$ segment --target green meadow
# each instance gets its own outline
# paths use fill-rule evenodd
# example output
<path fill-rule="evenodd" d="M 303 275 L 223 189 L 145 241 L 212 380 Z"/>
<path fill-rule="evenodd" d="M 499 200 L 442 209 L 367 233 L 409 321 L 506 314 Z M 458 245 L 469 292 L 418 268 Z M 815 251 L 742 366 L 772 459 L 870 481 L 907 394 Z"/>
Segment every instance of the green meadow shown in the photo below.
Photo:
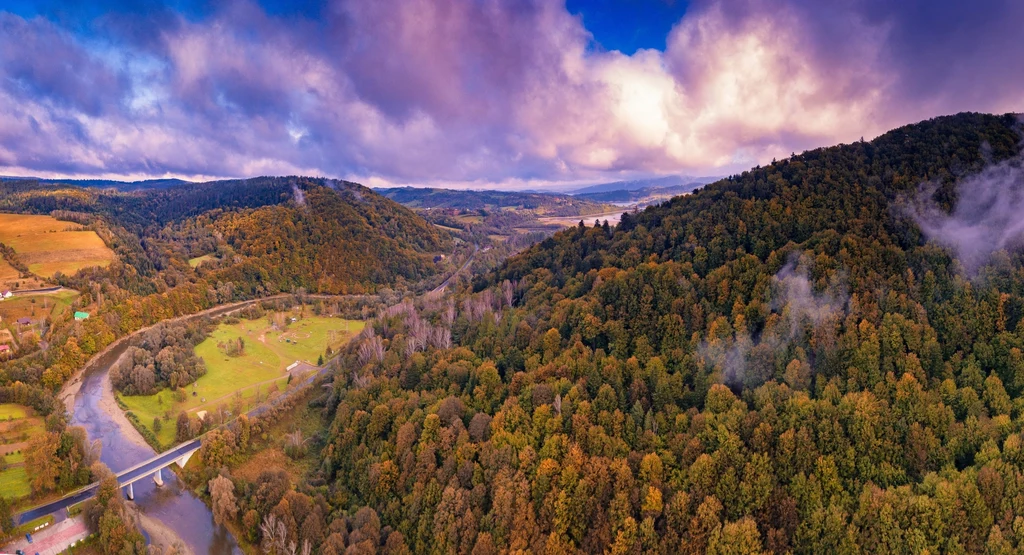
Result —
<path fill-rule="evenodd" d="M 44 430 L 43 419 L 35 415 L 31 408 L 20 405 L 7 403 L 0 405 L 0 451 L 6 464 L 6 469 L 0 472 L 0 495 L 9 499 L 17 499 L 31 494 L 30 482 L 24 464 L 24 449 L 27 444 L 28 439 Z"/>
<path fill-rule="evenodd" d="M 195 353 L 206 362 L 207 373 L 191 385 L 185 387 L 186 399 L 182 402 L 175 401 L 172 390 L 165 389 L 151 396 L 120 396 L 121 401 L 140 419 L 142 424 L 151 429 L 155 418 L 161 418 L 161 430 L 155 434 L 163 445 L 170 445 L 174 441 L 177 415 L 182 411 L 195 412 L 202 410 L 212 411 L 222 404 L 231 409 L 235 396 L 240 396 L 243 407 L 246 411 L 263 399 L 274 389 L 284 389 L 288 381 L 287 367 L 298 360 L 315 365 L 321 355 L 325 355 L 328 346 L 335 350 L 346 343 L 363 329 L 364 322 L 327 317 L 311 316 L 287 323 L 282 330 L 273 325 L 270 317 L 219 325 L 203 342 L 196 346 Z M 224 346 L 239 339 L 244 340 L 244 349 L 237 356 L 229 356 Z M 278 321 L 288 321 L 290 314 L 286 317 L 278 317 Z"/>

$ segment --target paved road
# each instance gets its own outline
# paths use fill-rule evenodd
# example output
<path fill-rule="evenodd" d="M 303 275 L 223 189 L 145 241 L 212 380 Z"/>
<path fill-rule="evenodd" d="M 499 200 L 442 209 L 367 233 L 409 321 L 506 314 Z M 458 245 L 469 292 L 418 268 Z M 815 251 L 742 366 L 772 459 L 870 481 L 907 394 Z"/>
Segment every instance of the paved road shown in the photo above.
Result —
<path fill-rule="evenodd" d="M 163 453 L 136 467 L 131 468 L 117 475 L 120 486 L 125 486 L 133 482 L 145 477 L 159 469 L 169 465 L 182 456 L 190 452 L 198 450 L 201 445 L 201 438 L 198 438 L 185 443 L 169 451 Z"/>
<path fill-rule="evenodd" d="M 41 294 L 49 293 L 53 293 L 61 291 L 64 288 L 60 286 L 54 286 L 56 287 L 42 288 L 38 289 L 24 290 L 12 291 L 14 296 L 21 296 Z"/>
<path fill-rule="evenodd" d="M 117 475 L 120 486 L 125 486 L 149 475 L 157 469 L 162 468 L 172 463 L 186 453 L 197 450 L 201 445 L 200 437 L 159 455 L 135 467 L 130 468 Z M 93 483 L 63 498 L 29 510 L 22 513 L 15 518 L 17 524 L 28 522 L 37 518 L 60 511 L 92 497 L 99 483 Z"/>
<path fill-rule="evenodd" d="M 455 277 L 466 269 L 473 261 L 479 249 L 478 245 L 474 244 L 474 251 L 463 265 L 436 288 L 428 293 L 426 295 L 433 295 L 444 291 L 445 289 Z"/>
<path fill-rule="evenodd" d="M 35 508 L 26 511 L 15 517 L 15 524 L 19 525 L 26 522 L 57 512 L 92 497 L 99 484 L 95 483 L 87 486 L 63 498 Z"/>

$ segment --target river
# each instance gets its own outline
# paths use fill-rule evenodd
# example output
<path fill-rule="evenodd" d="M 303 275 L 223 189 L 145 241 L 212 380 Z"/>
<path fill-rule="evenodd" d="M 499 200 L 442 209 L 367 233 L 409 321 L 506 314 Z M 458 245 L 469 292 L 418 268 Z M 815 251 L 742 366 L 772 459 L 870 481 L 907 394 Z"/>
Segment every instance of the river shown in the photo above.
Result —
<path fill-rule="evenodd" d="M 234 537 L 222 526 L 216 525 L 211 510 L 183 484 L 172 471 L 166 469 L 163 474 L 165 485 L 158 488 L 151 479 L 143 479 L 134 484 L 135 504 L 146 514 L 160 521 L 175 532 L 196 555 L 242 553 Z M 98 439 L 102 442 L 101 461 L 116 473 L 153 457 L 157 453 L 147 445 L 142 445 L 128 437 L 115 420 L 103 408 L 104 389 L 108 386 L 107 372 L 130 344 L 127 340 L 97 357 L 82 376 L 82 385 L 74 397 L 72 424 L 86 429 L 90 441 Z"/>

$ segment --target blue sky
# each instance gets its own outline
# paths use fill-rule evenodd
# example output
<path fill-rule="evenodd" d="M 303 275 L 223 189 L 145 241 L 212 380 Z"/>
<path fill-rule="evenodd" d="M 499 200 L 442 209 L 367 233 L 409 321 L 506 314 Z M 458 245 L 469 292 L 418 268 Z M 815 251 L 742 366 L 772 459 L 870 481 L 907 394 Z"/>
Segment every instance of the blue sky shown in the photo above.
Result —
<path fill-rule="evenodd" d="M 642 48 L 664 50 L 666 46 L 666 39 L 670 30 L 685 14 L 688 3 L 684 0 L 572 0 L 565 3 L 569 13 L 581 16 L 584 26 L 593 35 L 595 43 L 608 50 L 617 50 L 630 55 Z"/>
<path fill-rule="evenodd" d="M 958 111 L 1024 111 L 1024 46 L 1019 39 L 1024 3 L 1011 0 L 905 0 L 700 0 L 684 1 L 568 0 L 243 0 L 45 1 L 12 0 L 0 10 L 0 175 L 135 178 L 175 176 L 194 179 L 279 174 L 323 175 L 379 184 L 517 188 L 684 173 L 706 175 L 732 172 L 810 148 L 871 137 L 899 125 Z"/>

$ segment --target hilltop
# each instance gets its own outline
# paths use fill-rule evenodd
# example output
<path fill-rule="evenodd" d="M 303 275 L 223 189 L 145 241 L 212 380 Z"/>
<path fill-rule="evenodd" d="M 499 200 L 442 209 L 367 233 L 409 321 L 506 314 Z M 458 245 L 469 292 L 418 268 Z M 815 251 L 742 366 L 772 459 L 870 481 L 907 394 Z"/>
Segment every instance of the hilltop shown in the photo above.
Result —
<path fill-rule="evenodd" d="M 435 550 L 535 550 L 692 553 L 713 552 L 1011 552 L 1022 547 L 1015 485 L 1024 482 L 1021 454 L 1024 376 L 1024 261 L 1016 242 L 968 246 L 941 232 L 969 206 L 1019 210 L 1002 192 L 1019 186 L 1020 125 L 1016 117 L 961 114 L 902 127 L 870 141 L 817 149 L 710 184 L 697 192 L 625 217 L 618 226 L 575 226 L 529 248 L 446 303 L 433 301 L 389 311 L 344 356 L 332 392 L 317 400 L 330 431 L 312 458 L 319 461 L 308 479 L 326 488 L 336 520 L 354 529 L 371 520 L 391 530 L 387 543 L 420 552 Z M 429 339 L 448 330 L 452 347 Z M 985 253 L 980 263 L 966 263 L 971 252 Z"/>

